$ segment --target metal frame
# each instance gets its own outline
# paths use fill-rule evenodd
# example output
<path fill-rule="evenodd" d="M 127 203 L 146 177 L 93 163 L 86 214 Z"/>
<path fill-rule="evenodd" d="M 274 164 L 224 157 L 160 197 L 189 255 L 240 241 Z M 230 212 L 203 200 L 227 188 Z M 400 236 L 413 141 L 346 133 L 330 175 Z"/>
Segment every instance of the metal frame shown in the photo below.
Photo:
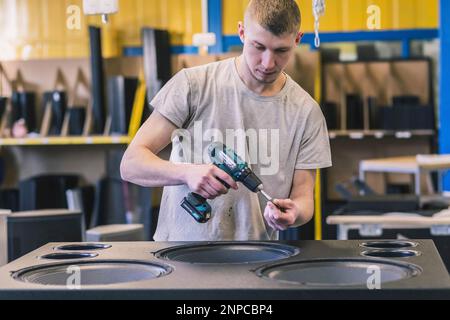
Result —
<path fill-rule="evenodd" d="M 353 230 L 357 230 L 361 233 L 362 230 L 370 230 L 374 233 L 370 237 L 377 237 L 381 236 L 384 230 L 411 229 L 411 230 L 420 229 L 429 229 L 432 236 L 450 236 L 450 225 L 446 224 L 432 223 L 431 221 L 429 226 L 418 226 L 413 224 L 409 225 L 406 224 L 402 226 L 394 225 L 390 225 L 385 223 L 381 224 L 369 224 L 357 223 L 347 224 L 343 223 L 337 225 L 337 240 L 349 240 L 349 232 Z M 366 234 L 362 236 L 367 237 Z"/>
<path fill-rule="evenodd" d="M 215 33 L 216 35 L 216 46 L 210 47 L 209 52 L 215 54 L 224 52 L 223 40 L 222 5 L 222 0 L 208 0 L 208 32 Z"/>
<path fill-rule="evenodd" d="M 412 169 L 406 168 L 402 169 L 398 168 L 390 168 L 388 167 L 381 169 L 368 168 L 364 167 L 364 161 L 361 161 L 359 169 L 359 178 L 361 181 L 365 181 L 366 172 L 389 173 L 410 174 L 414 175 L 415 194 L 420 197 L 422 193 L 421 190 L 421 178 L 422 174 L 429 174 L 435 171 L 438 175 L 438 182 L 442 181 L 444 173 L 448 172 L 449 170 L 448 168 L 442 169 L 444 168 L 439 168 L 431 169 L 423 168 L 418 165 L 416 168 Z M 443 191 L 441 183 L 438 187 L 437 193 L 441 194 Z"/>
<path fill-rule="evenodd" d="M 373 31 L 344 32 L 326 33 L 321 33 L 321 43 L 349 42 L 362 41 L 398 41 L 402 42 L 402 57 L 407 59 L 410 55 L 410 42 L 413 40 L 429 40 L 439 38 L 439 30 L 435 29 L 414 29 L 408 30 Z M 234 46 L 241 45 L 239 37 L 235 35 L 227 35 L 223 37 L 223 47 L 225 52 L 229 51 Z M 315 48 L 314 43 L 314 39 L 315 35 L 312 33 L 305 33 L 301 43 L 309 44 L 313 48 Z"/>
<path fill-rule="evenodd" d="M 197 54 L 199 53 L 198 48 L 199 47 L 191 46 L 172 46 L 171 49 L 171 53 L 174 54 Z M 123 56 L 131 57 L 138 56 L 143 56 L 143 47 L 141 46 L 139 47 L 125 47 L 122 52 Z"/>

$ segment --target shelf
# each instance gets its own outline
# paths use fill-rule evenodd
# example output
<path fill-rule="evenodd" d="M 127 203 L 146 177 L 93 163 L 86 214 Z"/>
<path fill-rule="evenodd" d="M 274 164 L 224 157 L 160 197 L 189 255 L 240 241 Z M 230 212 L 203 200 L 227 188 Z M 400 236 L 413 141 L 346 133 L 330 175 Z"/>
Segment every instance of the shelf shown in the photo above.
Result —
<path fill-rule="evenodd" d="M 0 139 L 0 146 L 36 146 L 69 145 L 125 145 L 131 143 L 131 138 L 127 136 L 92 136 L 90 137 L 48 137 L 26 138 L 20 139 L 12 138 Z"/>
<path fill-rule="evenodd" d="M 424 136 L 432 136 L 437 133 L 433 130 L 423 130 L 401 131 L 397 131 L 399 132 L 393 131 L 377 130 L 363 131 L 353 130 L 349 131 L 339 130 L 335 131 L 331 130 L 329 134 L 330 139 L 335 139 L 339 137 L 349 138 L 355 140 L 360 140 L 366 138 L 372 137 L 378 139 L 382 139 L 385 137 L 394 137 L 398 139 L 409 139 L 413 137 Z"/>

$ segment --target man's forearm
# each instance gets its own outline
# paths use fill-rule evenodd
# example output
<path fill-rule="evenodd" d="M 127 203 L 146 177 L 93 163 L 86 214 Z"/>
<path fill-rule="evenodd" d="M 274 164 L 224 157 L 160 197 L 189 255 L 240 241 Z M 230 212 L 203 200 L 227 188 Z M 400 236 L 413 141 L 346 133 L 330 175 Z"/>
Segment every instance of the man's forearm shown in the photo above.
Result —
<path fill-rule="evenodd" d="M 148 149 L 144 147 L 135 147 L 127 151 L 121 163 L 121 171 L 122 179 L 144 187 L 155 187 L 172 186 L 185 184 L 184 174 L 188 168 L 189 164 L 176 164 L 163 160 L 153 153 Z"/>
<path fill-rule="evenodd" d="M 306 224 L 313 218 L 314 212 L 314 199 L 311 199 L 311 197 L 299 197 L 301 198 L 292 199 L 295 203 L 297 207 L 298 217 L 295 223 L 296 224 L 291 227 L 298 227 L 302 226 Z"/>

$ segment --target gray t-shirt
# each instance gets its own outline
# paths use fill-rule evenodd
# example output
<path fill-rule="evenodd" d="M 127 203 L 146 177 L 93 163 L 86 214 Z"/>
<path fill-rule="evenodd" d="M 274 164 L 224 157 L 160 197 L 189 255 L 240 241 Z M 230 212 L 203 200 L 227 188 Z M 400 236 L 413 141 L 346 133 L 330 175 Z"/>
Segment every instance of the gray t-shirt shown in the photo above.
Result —
<path fill-rule="evenodd" d="M 277 95 L 270 97 L 262 97 L 248 89 L 238 74 L 234 58 L 219 62 L 183 70 L 173 77 L 157 95 L 151 103 L 155 110 L 181 129 L 172 137 L 173 147 L 170 161 L 177 163 L 211 163 L 207 154 L 207 148 L 211 142 L 219 141 L 224 143 L 250 164 L 252 169 L 262 180 L 266 192 L 277 199 L 286 199 L 290 196 L 295 170 L 327 168 L 331 166 L 331 153 L 326 123 L 320 108 L 310 95 L 288 76 L 286 84 Z M 232 190 L 227 194 L 209 202 L 213 210 L 211 220 L 205 224 L 198 224 L 180 205 L 183 198 L 192 191 L 185 185 L 164 188 L 158 225 L 155 237 L 156 241 L 217 241 L 276 240 L 279 234 L 267 225 L 263 216 L 266 203 L 262 197 L 246 189 L 243 185 L 239 183 L 239 191 Z"/>

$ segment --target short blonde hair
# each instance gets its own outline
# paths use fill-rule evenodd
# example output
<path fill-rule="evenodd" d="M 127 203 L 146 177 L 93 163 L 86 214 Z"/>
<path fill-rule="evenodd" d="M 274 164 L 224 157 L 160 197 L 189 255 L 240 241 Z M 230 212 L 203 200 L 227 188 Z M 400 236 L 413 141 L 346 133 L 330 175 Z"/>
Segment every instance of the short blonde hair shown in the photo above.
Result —
<path fill-rule="evenodd" d="M 245 17 L 246 22 L 251 19 L 257 22 L 265 29 L 277 36 L 287 33 L 296 33 L 299 31 L 301 24 L 301 14 L 298 4 L 293 0 L 251 0 L 246 10 Z"/>

